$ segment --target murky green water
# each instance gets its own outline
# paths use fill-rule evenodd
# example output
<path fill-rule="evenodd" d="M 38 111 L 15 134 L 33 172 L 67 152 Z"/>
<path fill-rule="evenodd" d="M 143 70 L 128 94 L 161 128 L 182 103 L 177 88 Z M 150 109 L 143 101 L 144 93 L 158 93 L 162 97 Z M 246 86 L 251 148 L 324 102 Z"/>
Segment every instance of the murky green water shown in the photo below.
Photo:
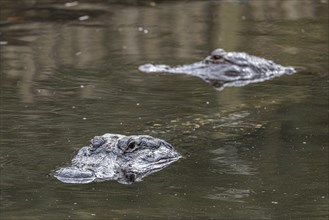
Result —
<path fill-rule="evenodd" d="M 328 219 L 328 0 L 250 1 L 82 1 L 76 2 L 54 1 L 19 1 L 1 0 L 0 48 L 1 52 L 1 201 L 0 219 L 225 219 Z M 125 186 L 112 181 L 82 185 L 63 184 L 49 175 L 52 170 L 68 162 L 77 149 L 87 144 L 91 138 L 108 132 L 126 134 L 147 134 L 164 139 L 174 146 L 185 157 L 161 171 L 145 178 L 143 182 Z M 220 93 L 200 79 L 183 75 L 138 73 L 137 66 L 146 63 L 185 64 L 200 60 L 212 50 L 221 47 L 228 51 L 242 51 L 276 61 L 281 64 L 295 66 L 299 70 L 296 74 L 238 88 L 227 88 Z"/>

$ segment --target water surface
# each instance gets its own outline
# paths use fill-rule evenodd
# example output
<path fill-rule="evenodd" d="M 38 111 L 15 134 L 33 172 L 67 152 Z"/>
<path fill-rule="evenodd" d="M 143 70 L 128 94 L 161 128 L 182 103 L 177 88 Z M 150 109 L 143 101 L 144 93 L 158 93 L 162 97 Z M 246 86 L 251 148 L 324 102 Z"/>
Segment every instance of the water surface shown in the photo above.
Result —
<path fill-rule="evenodd" d="M 96 1 L 8 1 L 1 1 L 0 45 L 1 73 L 0 93 L 1 135 L 1 182 L 0 219 L 6 219 L 254 219 L 328 219 L 328 1 L 291 0 L 287 1 Z M 148 134 L 168 141 L 185 157 L 161 171 L 145 178 L 143 182 L 127 185 L 111 181 L 81 185 L 63 184 L 48 174 L 70 161 L 75 151 L 88 143 L 91 138 L 105 133 Z M 199 78 L 184 75 L 146 74 L 138 71 L 138 66 L 145 63 L 185 64 L 198 61 L 218 46 L 229 51 L 240 51 L 273 60 L 281 65 L 297 67 L 298 73 L 238 88 L 227 88 L 220 93 Z"/>

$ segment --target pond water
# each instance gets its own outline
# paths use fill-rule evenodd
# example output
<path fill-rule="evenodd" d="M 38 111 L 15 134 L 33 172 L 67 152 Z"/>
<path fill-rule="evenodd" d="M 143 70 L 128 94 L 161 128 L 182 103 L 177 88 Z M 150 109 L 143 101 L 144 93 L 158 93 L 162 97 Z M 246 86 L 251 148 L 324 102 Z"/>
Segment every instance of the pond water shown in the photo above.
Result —
<path fill-rule="evenodd" d="M 0 219 L 270 219 L 328 219 L 328 6 L 328 0 L 250 1 L 90 1 L 3 0 L 1 4 L 0 42 L 1 56 L 1 107 L 1 201 Z M 141 182 L 125 185 L 112 181 L 79 185 L 61 183 L 49 174 L 69 162 L 76 150 L 88 144 L 91 138 L 105 133 L 146 134 L 161 138 L 172 144 L 184 157 L 163 170 L 147 177 Z M 297 67 L 297 73 L 250 85 L 218 91 L 199 78 L 185 75 L 147 74 L 138 71 L 138 66 L 147 63 L 175 65 L 192 63 L 201 60 L 212 50 L 219 47 L 229 51 L 240 51 L 273 60 L 281 65 Z"/>

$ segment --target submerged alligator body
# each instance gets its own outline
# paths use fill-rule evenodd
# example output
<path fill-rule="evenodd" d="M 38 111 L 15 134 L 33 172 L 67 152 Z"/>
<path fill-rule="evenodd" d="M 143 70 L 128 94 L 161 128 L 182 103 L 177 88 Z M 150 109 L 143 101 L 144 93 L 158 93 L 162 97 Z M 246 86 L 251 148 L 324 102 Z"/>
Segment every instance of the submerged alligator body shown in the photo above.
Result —
<path fill-rule="evenodd" d="M 115 180 L 123 184 L 129 184 L 141 181 L 144 177 L 161 170 L 170 164 L 181 158 L 180 154 L 168 143 L 160 139 L 145 135 L 139 135 L 127 136 L 115 134 L 105 134 L 102 136 L 97 136 L 92 139 L 90 146 L 82 147 L 73 158 L 70 166 L 61 168 L 55 171 L 54 176 L 59 180 L 66 183 L 87 183 L 95 181 Z"/>
<path fill-rule="evenodd" d="M 251 83 L 261 82 L 267 80 L 286 74 L 292 74 L 296 72 L 293 67 L 285 67 L 268 60 L 240 52 L 226 52 L 220 48 L 213 51 L 210 56 L 207 56 L 204 60 L 192 64 L 173 67 L 166 65 L 161 65 L 145 64 L 140 66 L 139 69 L 141 72 L 152 73 L 164 72 L 178 74 L 185 74 L 195 76 L 201 78 L 207 82 L 211 83 L 216 89 L 221 90 L 227 87 L 237 87 L 244 86 Z"/>

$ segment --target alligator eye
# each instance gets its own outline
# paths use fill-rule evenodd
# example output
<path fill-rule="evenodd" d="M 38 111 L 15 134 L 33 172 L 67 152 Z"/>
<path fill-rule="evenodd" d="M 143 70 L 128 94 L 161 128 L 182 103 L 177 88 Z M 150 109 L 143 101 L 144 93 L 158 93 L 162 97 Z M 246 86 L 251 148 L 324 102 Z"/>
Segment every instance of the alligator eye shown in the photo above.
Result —
<path fill-rule="evenodd" d="M 135 142 L 131 142 L 130 144 L 129 142 L 128 148 L 130 149 L 134 149 L 135 147 Z"/>
<path fill-rule="evenodd" d="M 222 56 L 218 55 L 212 55 L 212 59 L 214 60 L 218 60 L 222 58 Z"/>

